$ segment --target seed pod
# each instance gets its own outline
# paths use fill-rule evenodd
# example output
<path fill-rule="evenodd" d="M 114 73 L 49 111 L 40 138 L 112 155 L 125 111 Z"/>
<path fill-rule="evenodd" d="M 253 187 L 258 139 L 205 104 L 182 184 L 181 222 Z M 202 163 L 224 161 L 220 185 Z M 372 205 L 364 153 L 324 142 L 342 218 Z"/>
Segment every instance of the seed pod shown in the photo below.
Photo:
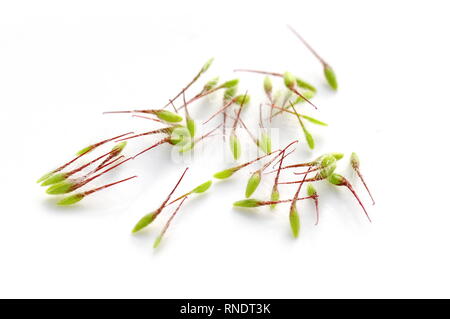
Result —
<path fill-rule="evenodd" d="M 300 229 L 300 220 L 298 212 L 295 204 L 293 205 L 292 205 L 290 210 L 289 217 L 290 224 L 293 235 L 296 239 L 298 237 Z"/>
<path fill-rule="evenodd" d="M 228 88 L 227 88 L 224 93 L 224 98 L 223 98 L 225 103 L 231 100 L 236 95 L 237 91 L 237 86 L 232 87 Z"/>
<path fill-rule="evenodd" d="M 40 183 L 44 181 L 50 177 L 54 174 L 53 170 L 52 172 L 47 173 L 42 176 L 37 181 L 37 183 Z"/>
<path fill-rule="evenodd" d="M 76 155 L 79 155 L 77 156 L 85 154 L 91 151 L 94 147 L 94 145 L 90 145 L 86 147 L 77 152 Z"/>
<path fill-rule="evenodd" d="M 219 81 L 219 77 L 216 77 L 206 82 L 203 88 L 203 92 L 205 92 L 211 90 L 216 87 Z"/>
<path fill-rule="evenodd" d="M 244 200 L 236 201 L 233 205 L 233 206 L 238 207 L 245 207 L 249 208 L 258 207 L 260 202 L 259 200 L 253 199 L 246 199 Z"/>
<path fill-rule="evenodd" d="M 223 88 L 229 88 L 237 86 L 239 82 L 239 79 L 235 79 L 227 81 L 220 86 Z"/>
<path fill-rule="evenodd" d="M 306 91 L 302 93 L 303 97 L 299 96 L 297 96 L 297 97 L 293 104 L 295 105 L 297 104 L 306 102 L 306 99 L 310 100 L 311 99 L 315 96 L 315 93 L 311 91 Z"/>
<path fill-rule="evenodd" d="M 186 126 L 189 132 L 191 137 L 193 138 L 195 136 L 196 130 L 196 125 L 194 120 L 190 117 L 186 117 Z"/>
<path fill-rule="evenodd" d="M 271 96 L 273 88 L 272 82 L 270 78 L 271 77 L 266 76 L 264 79 L 264 89 L 265 93 L 269 96 Z"/>
<path fill-rule="evenodd" d="M 327 126 L 329 125 L 316 119 L 305 115 L 301 115 L 301 117 L 310 122 L 314 124 L 323 126 Z"/>
<path fill-rule="evenodd" d="M 244 95 L 240 95 L 235 98 L 235 103 L 243 106 L 247 105 L 250 101 L 250 96 L 246 94 Z"/>
<path fill-rule="evenodd" d="M 317 90 L 314 86 L 307 82 L 297 77 L 296 78 L 296 83 L 298 87 L 303 88 L 312 92 L 317 92 Z"/>
<path fill-rule="evenodd" d="M 356 170 L 359 169 L 360 162 L 359 159 L 358 155 L 354 152 L 351 155 L 351 159 L 350 159 L 352 167 L 352 168 Z"/>
<path fill-rule="evenodd" d="M 179 115 L 175 113 L 165 110 L 155 110 L 154 113 L 158 118 L 167 122 L 174 123 L 182 121 L 183 118 Z"/>
<path fill-rule="evenodd" d="M 187 145 L 188 144 L 192 141 L 191 137 L 191 133 L 189 131 L 186 127 L 178 127 L 173 130 L 171 135 L 170 138 L 170 142 L 172 145 L 183 146 Z"/>
<path fill-rule="evenodd" d="M 275 202 L 278 201 L 279 201 L 280 195 L 280 194 L 277 188 L 275 188 L 272 190 L 271 197 L 271 201 Z M 272 209 L 274 209 L 276 206 L 276 204 L 271 204 L 270 207 Z"/>
<path fill-rule="evenodd" d="M 77 194 L 71 195 L 67 197 L 64 198 L 57 203 L 57 205 L 64 206 L 66 206 L 74 204 L 82 200 L 85 196 L 84 194 L 79 193 Z"/>
<path fill-rule="evenodd" d="M 64 173 L 58 173 L 51 176 L 44 180 L 41 186 L 46 186 L 55 184 L 65 180 L 66 178 L 66 174 Z"/>
<path fill-rule="evenodd" d="M 261 173 L 262 172 L 258 171 L 254 173 L 253 173 L 249 179 L 247 185 L 245 193 L 245 197 L 248 198 L 252 195 L 259 185 L 261 180 Z"/>
<path fill-rule="evenodd" d="M 337 167 L 335 163 L 333 164 L 328 165 L 330 166 L 325 167 L 319 171 L 320 172 L 316 175 L 318 179 L 325 179 L 332 175 L 336 168 Z"/>
<path fill-rule="evenodd" d="M 326 167 L 336 163 L 336 158 L 332 155 L 331 155 L 328 154 L 323 156 L 320 162 L 320 164 L 322 167 Z"/>
<path fill-rule="evenodd" d="M 285 72 L 283 76 L 285 86 L 290 89 L 296 88 L 295 87 L 296 81 L 295 77 L 292 73 L 288 72 Z"/>
<path fill-rule="evenodd" d="M 312 183 L 309 183 L 307 186 L 307 192 L 308 196 L 317 196 L 317 192 L 315 188 Z"/>
<path fill-rule="evenodd" d="M 236 135 L 235 134 L 231 134 L 230 137 L 230 146 L 233 156 L 234 159 L 236 160 L 240 158 L 241 154 L 241 146 L 239 141 Z"/>
<path fill-rule="evenodd" d="M 132 231 L 132 233 L 135 233 L 151 224 L 156 217 L 157 215 L 156 211 L 154 212 L 152 212 L 146 215 L 139 220 L 135 226 Z"/>
<path fill-rule="evenodd" d="M 344 156 L 344 154 L 342 153 L 331 153 L 332 156 L 337 160 L 339 160 L 343 158 Z"/>
<path fill-rule="evenodd" d="M 202 193 L 208 190 L 212 184 L 212 181 L 210 180 L 200 185 L 193 189 L 190 193 Z"/>
<path fill-rule="evenodd" d="M 121 142 L 115 145 L 112 150 L 111 153 L 115 156 L 119 155 L 123 150 L 126 147 L 127 143 L 128 142 L 124 141 L 122 142 Z"/>
<path fill-rule="evenodd" d="M 235 172 L 235 170 L 231 169 L 226 169 L 224 170 L 216 173 L 212 176 L 215 177 L 217 179 L 224 179 L 228 178 L 234 174 Z"/>
<path fill-rule="evenodd" d="M 261 137 L 257 142 L 258 146 L 265 154 L 271 153 L 271 139 L 269 135 L 267 133 L 263 132 L 261 135 Z"/>
<path fill-rule="evenodd" d="M 306 139 L 309 147 L 310 149 L 314 149 L 315 145 L 314 140 L 312 136 L 309 131 L 305 128 L 303 128 L 303 129 L 305 136 Z"/>
<path fill-rule="evenodd" d="M 214 60 L 214 58 L 212 58 L 208 60 L 203 66 L 201 70 L 201 73 L 205 73 L 209 68 Z"/>
<path fill-rule="evenodd" d="M 324 67 L 324 74 L 326 79 L 328 83 L 332 89 L 336 90 L 338 89 L 338 85 L 335 73 L 333 69 L 327 64 L 325 64 Z"/>
<path fill-rule="evenodd" d="M 60 182 L 49 187 L 46 191 L 47 194 L 55 195 L 64 194 L 71 192 L 71 191 L 75 185 L 75 183 L 71 181 L 67 180 L 63 180 L 65 181 Z"/>

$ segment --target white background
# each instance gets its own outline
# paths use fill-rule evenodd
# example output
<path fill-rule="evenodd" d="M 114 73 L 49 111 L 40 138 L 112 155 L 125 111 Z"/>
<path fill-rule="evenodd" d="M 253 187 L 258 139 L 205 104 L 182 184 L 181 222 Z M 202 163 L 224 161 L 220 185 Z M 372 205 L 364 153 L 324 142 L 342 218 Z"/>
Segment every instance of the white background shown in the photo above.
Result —
<path fill-rule="evenodd" d="M 449 254 L 450 216 L 447 204 L 449 175 L 446 167 L 448 156 L 447 128 L 450 47 L 448 43 L 449 10 L 447 1 L 153 1 L 1 1 L 0 6 L 0 130 L 2 136 L 0 238 L 0 297 L 71 297 L 208 298 L 425 297 L 450 297 Z M 159 206 L 186 165 L 172 162 L 169 146 L 162 147 L 123 167 L 112 179 L 138 174 L 139 179 L 92 196 L 71 209 L 58 209 L 34 181 L 43 173 L 68 160 L 76 150 L 98 140 L 130 130 L 139 132 L 159 125 L 125 116 L 104 116 L 101 111 L 162 105 L 191 79 L 200 66 L 212 55 L 217 59 L 202 81 L 219 74 L 223 80 L 241 76 L 241 90 L 249 89 L 254 102 L 245 113 L 247 120 L 255 116 L 261 91 L 262 76 L 231 73 L 237 67 L 293 72 L 316 84 L 320 93 L 314 100 L 321 110 L 316 111 L 304 105 L 301 110 L 331 124 L 326 128 L 309 126 L 318 141 L 314 153 L 307 151 L 303 139 L 291 160 L 303 162 L 329 150 L 346 152 L 339 169 L 356 185 L 374 220 L 370 225 L 347 190 L 320 184 L 321 223 L 315 228 L 312 204 L 301 203 L 302 233 L 297 240 L 291 239 L 286 204 L 274 212 L 264 209 L 245 211 L 232 209 L 232 202 L 242 198 L 249 169 L 228 181 L 214 184 L 209 193 L 193 198 L 185 205 L 156 252 L 151 246 L 169 213 L 169 209 L 143 233 L 132 237 L 130 230 L 141 216 Z M 336 70 L 341 89 L 335 94 L 325 86 L 320 64 L 285 27 L 288 22 L 301 32 Z M 210 156 L 194 161 L 177 194 L 184 192 L 210 177 L 215 172 L 230 165 Z M 359 152 L 362 170 L 378 203 L 374 207 L 348 167 L 348 154 L 353 151 Z M 219 107 L 210 100 L 191 107 L 195 116 L 207 116 Z M 255 196 L 266 197 L 271 181 L 267 179 Z M 136 150 L 158 139 L 150 138 L 135 143 Z M 291 196 L 291 189 L 282 190 L 282 198 Z M 286 117 L 287 126 L 296 127 L 295 122 Z"/>

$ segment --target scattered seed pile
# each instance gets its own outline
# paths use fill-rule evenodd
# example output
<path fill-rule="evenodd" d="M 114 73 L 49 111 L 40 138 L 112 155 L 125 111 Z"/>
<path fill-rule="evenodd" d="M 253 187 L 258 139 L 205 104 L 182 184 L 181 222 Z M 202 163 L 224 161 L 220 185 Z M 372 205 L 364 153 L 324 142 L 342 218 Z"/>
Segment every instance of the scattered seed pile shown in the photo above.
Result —
<path fill-rule="evenodd" d="M 211 66 L 213 59 L 209 59 L 191 81 L 163 107 L 156 109 L 113 111 L 105 113 L 127 113 L 163 124 L 163 128 L 137 134 L 130 132 L 106 139 L 86 147 L 79 151 L 73 159 L 41 177 L 38 181 L 43 186 L 48 186 L 46 193 L 52 195 L 66 195 L 58 201 L 58 205 L 72 205 L 97 192 L 138 177 L 133 176 L 108 184 L 80 191 L 82 187 L 92 185 L 98 178 L 120 166 L 163 144 L 168 144 L 179 149 L 181 153 L 191 151 L 199 143 L 221 128 L 224 140 L 228 140 L 231 154 L 237 162 L 241 156 L 241 143 L 237 131 L 238 127 L 244 129 L 262 155 L 252 160 L 223 170 L 214 174 L 213 178 L 221 180 L 230 178 L 238 171 L 260 162 L 260 168 L 250 174 L 245 191 L 245 199 L 234 202 L 234 206 L 250 208 L 269 206 L 273 209 L 279 204 L 290 203 L 289 221 L 294 237 L 298 237 L 300 229 L 300 218 L 297 207 L 298 203 L 304 200 L 314 201 L 316 213 L 316 226 L 319 221 L 319 197 L 314 184 L 321 181 L 326 181 L 332 185 L 346 187 L 353 195 L 370 221 L 367 211 L 350 182 L 342 175 L 335 173 L 339 161 L 345 156 L 341 153 L 330 153 L 324 154 L 309 162 L 284 165 L 287 158 L 294 150 L 299 140 L 292 141 L 282 149 L 272 150 L 271 136 L 268 129 L 274 117 L 284 114 L 295 117 L 298 122 L 306 144 L 311 150 L 315 147 L 314 139 L 305 122 L 321 126 L 327 126 L 327 124 L 310 116 L 298 112 L 297 107 L 302 104 L 317 109 L 316 105 L 311 102 L 317 91 L 313 85 L 289 72 L 280 73 L 245 69 L 233 70 L 237 72 L 248 72 L 265 75 L 262 84 L 267 101 L 261 102 L 259 109 L 259 121 L 260 133 L 254 135 L 241 118 L 241 112 L 250 101 L 249 93 L 238 94 L 239 78 L 222 82 L 216 77 L 206 82 L 200 91 L 187 100 L 186 96 L 191 87 Z M 133 228 L 133 234 L 150 225 L 168 206 L 174 206 L 173 212 L 153 244 L 155 248 L 159 245 L 171 222 L 187 199 L 192 195 L 206 192 L 212 184 L 211 180 L 205 182 L 175 199 L 171 199 L 186 173 L 187 167 L 170 193 L 157 209 L 142 217 Z M 222 115 L 221 124 L 202 136 L 197 136 L 196 122 L 189 112 L 191 104 L 216 92 L 223 94 L 222 105 L 202 125 L 206 124 L 217 116 Z M 129 141 L 150 135 L 162 135 L 162 139 L 131 156 L 127 157 L 121 154 Z M 290 25 L 291 30 L 319 60 L 323 67 L 325 79 L 332 90 L 338 90 L 338 85 L 334 71 Z M 270 199 L 256 199 L 251 197 L 260 184 L 262 178 L 267 175 L 274 175 Z M 115 143 L 112 149 L 82 165 L 72 168 L 78 160 L 87 156 L 95 150 L 110 143 Z M 352 153 L 350 159 L 351 166 L 359 177 L 375 204 L 360 170 L 360 161 L 356 154 Z M 280 200 L 280 186 L 284 184 L 299 184 L 294 195 Z M 274 92 L 272 79 L 279 78 L 283 80 L 284 88 Z M 281 174 L 288 176 L 299 176 L 293 180 L 280 182 Z M 304 168 L 303 172 L 283 173 L 296 168 Z M 300 192 L 305 183 L 306 196 L 301 197 Z M 263 119 L 263 108 L 268 109 L 268 117 Z M 229 134 L 225 129 L 228 121 L 232 125 Z"/>

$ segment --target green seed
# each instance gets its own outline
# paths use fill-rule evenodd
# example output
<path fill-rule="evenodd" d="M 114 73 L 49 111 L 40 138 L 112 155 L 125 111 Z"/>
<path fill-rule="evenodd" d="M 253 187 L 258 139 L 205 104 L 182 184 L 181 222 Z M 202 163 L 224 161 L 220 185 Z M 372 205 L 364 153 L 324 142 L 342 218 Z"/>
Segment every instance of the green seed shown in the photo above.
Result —
<path fill-rule="evenodd" d="M 212 176 L 215 177 L 217 179 L 224 179 L 228 178 L 234 174 L 236 172 L 232 169 L 226 169 L 224 170 L 216 173 Z"/>
<path fill-rule="evenodd" d="M 249 207 L 247 208 L 258 207 L 260 202 L 261 201 L 254 199 L 246 199 L 244 200 L 236 201 L 233 205 L 233 206 L 238 207 Z"/>
<path fill-rule="evenodd" d="M 155 114 L 158 118 L 167 122 L 174 123 L 182 121 L 183 118 L 179 115 L 175 113 L 165 110 L 157 110 L 159 111 L 155 111 Z"/>
<path fill-rule="evenodd" d="M 308 196 L 316 196 L 317 194 L 317 192 L 315 188 L 312 183 L 308 183 L 307 188 L 307 192 Z"/>
<path fill-rule="evenodd" d="M 89 146 L 88 146 L 82 149 L 75 154 L 79 156 L 85 154 L 92 150 L 94 147 L 95 146 L 91 145 Z"/>
<path fill-rule="evenodd" d="M 72 205 L 82 200 L 82 199 L 86 196 L 80 193 L 79 194 L 75 194 L 64 198 L 57 203 L 57 205 L 63 206 Z"/>
<path fill-rule="evenodd" d="M 314 141 L 313 137 L 312 136 L 309 131 L 306 130 L 306 128 L 303 128 L 303 129 L 305 136 L 306 139 L 309 147 L 310 149 L 314 149 L 315 144 Z"/>
<path fill-rule="evenodd" d="M 216 77 L 212 79 L 207 82 L 206 83 L 204 86 L 203 90 L 206 91 L 208 91 L 216 87 L 219 81 L 219 77 Z"/>
<path fill-rule="evenodd" d="M 344 156 L 344 154 L 342 153 L 330 153 L 336 158 L 334 159 L 339 160 L 343 158 Z"/>
<path fill-rule="evenodd" d="M 301 117 L 310 122 L 314 124 L 325 126 L 327 126 L 329 125 L 316 119 L 305 115 L 301 115 Z"/>
<path fill-rule="evenodd" d="M 61 182 L 60 182 L 49 187 L 46 191 L 46 193 L 53 195 L 64 194 L 69 193 L 74 185 L 74 183 L 68 180 L 66 180 Z"/>
<path fill-rule="evenodd" d="M 273 189 L 271 195 L 271 201 L 279 201 L 280 195 L 279 191 L 277 190 L 279 189 Z M 274 209 L 276 206 L 276 204 L 271 204 L 270 207 L 272 209 Z"/>
<path fill-rule="evenodd" d="M 299 236 L 300 226 L 300 220 L 298 212 L 295 203 L 291 208 L 289 216 L 289 219 L 292 232 L 294 237 L 296 238 Z"/>
<path fill-rule="evenodd" d="M 151 223 L 153 222 L 157 215 L 156 212 L 151 212 L 140 219 L 135 226 L 132 231 L 132 233 L 135 233 L 142 229 L 146 227 Z"/>
<path fill-rule="evenodd" d="M 320 164 L 323 167 L 327 167 L 331 165 L 336 163 L 337 160 L 336 159 L 334 156 L 327 154 L 322 157 Z"/>
<path fill-rule="evenodd" d="M 337 167 L 336 164 L 332 164 L 320 170 L 318 174 L 318 177 L 323 179 L 327 178 L 331 175 L 332 175 L 336 168 Z"/>
<path fill-rule="evenodd" d="M 117 144 L 113 147 L 112 152 L 115 153 L 116 156 L 122 152 L 125 147 L 126 147 L 127 143 L 128 142 L 125 141 L 121 142 Z"/>
<path fill-rule="evenodd" d="M 307 90 L 311 91 L 315 93 L 317 90 L 314 86 L 307 82 L 297 77 L 296 79 L 296 83 L 298 87 L 303 88 Z"/>
<path fill-rule="evenodd" d="M 42 177 L 37 180 L 37 183 L 40 183 L 44 181 L 54 174 L 53 170 L 52 172 L 47 173 L 42 176 Z"/>
<path fill-rule="evenodd" d="M 263 152 L 267 154 L 271 153 L 271 139 L 269 135 L 263 132 L 261 135 L 261 139 L 258 140 L 257 143 L 260 148 Z"/>
<path fill-rule="evenodd" d="M 155 249 L 160 245 L 162 238 L 162 237 L 160 234 L 155 240 L 153 246 L 154 250 Z"/>
<path fill-rule="evenodd" d="M 179 146 L 183 146 L 187 145 L 192 142 L 191 135 L 189 131 L 186 127 L 178 127 L 173 130 L 173 131 L 170 138 L 171 138 L 171 144 Z"/>
<path fill-rule="evenodd" d="M 249 179 L 247 185 L 245 195 L 246 198 L 248 198 L 252 195 L 259 185 L 261 180 L 261 173 L 262 172 L 258 171 L 254 173 L 253 173 Z"/>
<path fill-rule="evenodd" d="M 325 65 L 324 68 L 324 74 L 326 79 L 328 83 L 332 89 L 336 90 L 338 89 L 338 85 L 335 73 L 333 69 L 328 65 Z"/>
<path fill-rule="evenodd" d="M 236 87 L 239 83 L 239 79 L 232 79 L 234 80 L 230 80 L 222 84 L 221 87 L 226 88 Z"/>
<path fill-rule="evenodd" d="M 195 144 L 194 142 L 189 142 L 191 143 L 184 144 L 179 150 L 180 153 L 184 153 L 189 151 L 194 148 Z"/>
<path fill-rule="evenodd" d="M 271 95 L 273 87 L 272 82 L 270 78 L 271 77 L 266 76 L 264 79 L 264 91 L 265 91 L 267 95 Z"/>
<path fill-rule="evenodd" d="M 244 95 L 240 95 L 235 98 L 235 103 L 243 106 L 247 105 L 250 101 L 250 96 L 246 94 Z"/>
<path fill-rule="evenodd" d="M 355 169 L 358 169 L 360 164 L 359 158 L 357 154 L 354 151 L 351 155 L 351 159 L 350 159 L 352 167 Z"/>
<path fill-rule="evenodd" d="M 186 119 L 186 125 L 191 137 L 193 138 L 195 136 L 196 130 L 196 126 L 195 122 L 192 118 L 188 117 Z"/>
<path fill-rule="evenodd" d="M 234 87 L 228 88 L 225 90 L 224 95 L 224 101 L 228 101 L 232 99 L 236 95 L 237 91 L 237 87 L 235 85 Z"/>
<path fill-rule="evenodd" d="M 289 72 L 285 72 L 283 76 L 285 86 L 290 89 L 294 88 L 295 86 L 296 80 L 293 74 Z"/>
<path fill-rule="evenodd" d="M 236 135 L 234 134 L 233 133 L 230 137 L 230 146 L 233 156 L 234 159 L 236 160 L 240 158 L 241 154 L 241 146 L 239 141 Z"/>
<path fill-rule="evenodd" d="M 212 181 L 210 180 L 198 186 L 191 191 L 191 193 L 202 193 L 208 190 L 212 184 Z"/>
<path fill-rule="evenodd" d="M 336 185 L 338 186 L 343 185 L 344 181 L 344 177 L 343 176 L 339 174 L 333 173 L 327 179 L 331 184 Z"/>
<path fill-rule="evenodd" d="M 205 73 L 209 68 L 214 60 L 214 58 L 212 58 L 208 60 L 203 66 L 201 70 L 201 73 Z"/>
<path fill-rule="evenodd" d="M 64 173 L 58 173 L 54 175 L 53 175 L 45 180 L 41 185 L 42 186 L 46 186 L 55 184 L 65 180 L 66 178 Z"/>

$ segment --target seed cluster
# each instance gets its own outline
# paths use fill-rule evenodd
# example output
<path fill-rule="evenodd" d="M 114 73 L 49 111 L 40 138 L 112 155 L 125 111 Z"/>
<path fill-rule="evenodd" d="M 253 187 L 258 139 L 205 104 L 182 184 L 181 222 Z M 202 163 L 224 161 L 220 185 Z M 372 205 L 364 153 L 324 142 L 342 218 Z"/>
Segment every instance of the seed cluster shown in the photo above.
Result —
<path fill-rule="evenodd" d="M 241 158 L 242 150 L 241 140 L 237 128 L 242 127 L 247 133 L 261 155 L 250 161 L 233 166 L 213 174 L 214 179 L 221 180 L 231 178 L 235 173 L 256 163 L 261 166 L 251 173 L 245 188 L 245 199 L 234 202 L 234 207 L 254 208 L 268 205 L 273 209 L 279 204 L 290 203 L 289 220 L 293 236 L 299 237 L 301 220 L 297 204 L 304 200 L 314 201 L 316 216 L 316 226 L 319 221 L 319 195 L 314 184 L 323 181 L 336 186 L 344 186 L 353 194 L 369 220 L 368 212 L 350 182 L 343 176 L 335 172 L 340 161 L 345 155 L 341 153 L 330 153 L 324 154 L 309 162 L 295 163 L 285 166 L 286 159 L 295 151 L 294 147 L 301 139 L 292 141 L 282 149 L 272 150 L 272 141 L 268 128 L 275 117 L 283 115 L 296 117 L 305 143 L 312 151 L 316 145 L 306 123 L 323 126 L 327 124 L 308 115 L 298 112 L 297 108 L 303 104 L 317 110 L 317 106 L 311 102 L 318 90 L 311 84 L 290 72 L 283 73 L 236 68 L 235 72 L 248 72 L 264 75 L 262 86 L 266 101 L 262 101 L 259 106 L 259 126 L 262 131 L 255 135 L 247 126 L 240 116 L 250 103 L 249 92 L 239 93 L 239 79 L 233 79 L 221 82 L 217 76 L 205 83 L 202 88 L 189 99 L 185 99 L 191 88 L 211 66 L 213 59 L 209 59 L 201 68 L 192 80 L 165 105 L 159 108 L 105 112 L 105 114 L 130 114 L 136 117 L 148 119 L 164 125 L 164 127 L 137 134 L 130 132 L 100 141 L 81 149 L 73 159 L 44 175 L 37 181 L 47 188 L 46 192 L 51 195 L 66 195 L 58 201 L 58 205 L 72 205 L 82 200 L 87 196 L 137 177 L 133 176 L 111 183 L 80 191 L 78 190 L 120 166 L 161 145 L 167 144 L 177 148 L 181 153 L 192 151 L 196 145 L 221 128 L 224 142 L 228 139 L 229 151 L 236 162 Z M 154 243 L 154 248 L 158 247 L 170 224 L 185 202 L 191 195 L 204 193 L 212 186 L 212 180 L 207 181 L 171 201 L 173 195 L 187 172 L 186 168 L 173 189 L 157 209 L 143 216 L 135 225 L 132 232 L 138 232 L 152 223 L 165 209 L 173 204 L 178 203 Z M 216 127 L 202 136 L 197 136 L 197 123 L 188 110 L 194 102 L 221 91 L 223 95 L 221 106 L 201 125 L 205 125 L 218 115 L 222 115 L 221 123 Z M 163 135 L 160 140 L 131 156 L 122 155 L 128 141 L 142 138 L 151 135 Z M 338 89 L 336 76 L 333 70 L 292 27 L 288 27 L 317 58 L 323 67 L 325 79 L 333 91 Z M 275 175 L 269 199 L 256 199 L 251 197 L 258 188 L 262 179 L 271 174 Z M 351 166 L 358 176 L 375 204 L 374 200 L 360 171 L 360 161 L 356 154 L 352 153 L 350 159 Z M 110 143 L 115 143 L 111 150 L 83 164 L 78 163 L 93 151 Z M 296 192 L 285 199 L 281 199 L 280 186 L 286 184 L 298 184 Z M 281 79 L 283 87 L 275 92 L 273 79 Z M 300 175 L 300 179 L 280 181 L 282 177 Z M 306 184 L 306 196 L 300 196 L 303 184 Z M 303 172 L 285 173 L 297 168 L 304 168 Z M 230 132 L 226 133 L 227 120 L 232 123 Z M 267 109 L 268 118 L 262 117 Z M 267 170 L 272 166 L 272 171 Z"/>

